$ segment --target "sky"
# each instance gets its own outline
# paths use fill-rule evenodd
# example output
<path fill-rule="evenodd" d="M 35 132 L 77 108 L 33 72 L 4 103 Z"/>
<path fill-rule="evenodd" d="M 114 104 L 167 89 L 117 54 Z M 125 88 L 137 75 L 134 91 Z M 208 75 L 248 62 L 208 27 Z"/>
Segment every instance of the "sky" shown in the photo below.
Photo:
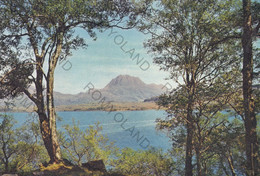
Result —
<path fill-rule="evenodd" d="M 147 54 L 147 50 L 143 46 L 143 42 L 148 39 L 148 36 L 133 29 L 129 30 L 125 30 L 113 28 L 114 29 L 109 29 L 102 33 L 97 33 L 97 40 L 95 41 L 88 36 L 85 31 L 77 30 L 76 33 L 85 38 L 88 45 L 87 49 L 81 49 L 74 51 L 67 61 L 59 63 L 55 72 L 55 83 L 54 90 L 63 93 L 76 94 L 84 91 L 84 87 L 90 82 L 98 89 L 105 87 L 111 80 L 119 75 L 128 75 L 138 77 L 146 83 L 148 84 L 153 83 L 166 85 L 168 81 L 164 79 L 168 77 L 169 73 L 159 70 L 159 66 L 153 63 L 152 55 Z"/>

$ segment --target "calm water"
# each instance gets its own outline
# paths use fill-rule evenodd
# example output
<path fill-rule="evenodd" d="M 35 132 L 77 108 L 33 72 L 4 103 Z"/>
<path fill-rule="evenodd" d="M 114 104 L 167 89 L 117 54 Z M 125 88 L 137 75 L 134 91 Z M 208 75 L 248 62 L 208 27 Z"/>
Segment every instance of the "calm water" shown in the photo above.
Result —
<path fill-rule="evenodd" d="M 145 149 L 151 147 L 161 148 L 165 151 L 171 148 L 171 144 L 166 134 L 160 131 L 156 131 L 155 126 L 156 126 L 155 119 L 158 118 L 164 117 L 165 115 L 164 111 L 149 110 L 147 111 L 133 111 L 115 112 L 91 111 L 65 112 L 58 112 L 58 114 L 63 120 L 57 122 L 58 129 L 62 130 L 62 126 L 68 124 L 73 124 L 73 117 L 77 123 L 77 120 L 81 129 L 86 129 L 89 125 L 93 125 L 94 123 L 99 122 L 103 127 L 102 133 L 107 135 L 110 140 L 115 142 L 115 145 L 121 148 L 129 147 L 135 149 Z M 27 120 L 32 118 L 32 114 L 24 113 L 10 113 L 18 122 L 17 126 L 21 125 L 27 121 Z"/>

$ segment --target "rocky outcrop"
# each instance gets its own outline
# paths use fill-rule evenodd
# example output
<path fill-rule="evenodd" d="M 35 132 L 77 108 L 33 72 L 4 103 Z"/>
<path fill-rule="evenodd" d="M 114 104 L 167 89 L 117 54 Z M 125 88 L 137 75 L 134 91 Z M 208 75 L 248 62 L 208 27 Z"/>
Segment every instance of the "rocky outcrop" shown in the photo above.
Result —
<path fill-rule="evenodd" d="M 107 172 L 106 169 L 105 165 L 103 161 L 104 160 L 96 160 L 94 161 L 90 161 L 86 163 L 83 163 L 82 166 L 83 167 L 87 168 L 89 171 L 100 171 L 105 173 Z"/>

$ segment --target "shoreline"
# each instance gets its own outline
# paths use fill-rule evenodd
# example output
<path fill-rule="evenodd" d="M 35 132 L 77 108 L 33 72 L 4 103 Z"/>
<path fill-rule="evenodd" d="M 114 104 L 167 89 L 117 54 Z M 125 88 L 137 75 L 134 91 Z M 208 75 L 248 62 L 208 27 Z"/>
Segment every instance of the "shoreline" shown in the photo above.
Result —
<path fill-rule="evenodd" d="M 68 112 L 87 111 L 106 111 L 104 112 L 113 111 L 136 111 L 155 110 L 163 110 L 163 107 L 162 109 L 154 102 L 112 102 L 111 101 L 109 109 L 108 106 L 103 108 L 102 104 L 96 103 L 83 104 L 75 105 L 64 105 L 56 106 L 55 108 L 57 113 L 58 112 Z M 5 112 L 26 112 L 30 113 L 35 112 L 34 108 L 29 108 L 17 107 L 17 108 L 6 110 L 2 109 L 1 108 L 0 113 Z"/>

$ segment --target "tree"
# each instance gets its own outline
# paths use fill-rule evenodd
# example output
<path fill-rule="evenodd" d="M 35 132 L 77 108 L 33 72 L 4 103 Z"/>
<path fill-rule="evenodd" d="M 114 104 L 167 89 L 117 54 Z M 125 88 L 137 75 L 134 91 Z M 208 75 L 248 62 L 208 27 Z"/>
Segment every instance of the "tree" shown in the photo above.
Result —
<path fill-rule="evenodd" d="M 84 131 L 79 128 L 79 123 L 78 121 L 77 125 L 73 119 L 73 126 L 68 125 L 64 126 L 65 130 L 65 131 L 60 133 L 60 141 L 64 155 L 68 157 L 66 158 L 79 166 L 83 165 L 82 164 L 82 162 L 88 162 L 94 160 L 98 160 L 102 159 L 107 165 L 111 159 L 115 153 L 116 153 L 117 149 L 113 144 L 112 142 L 109 142 L 107 137 L 101 134 L 102 130 L 102 126 L 98 123 L 94 125 L 91 125 Z"/>
<path fill-rule="evenodd" d="M 245 130 L 246 134 L 245 138 L 246 144 L 247 168 L 247 175 L 254 176 L 258 175 L 260 173 L 258 165 L 258 156 L 259 148 L 257 138 L 257 134 L 256 129 L 257 125 L 254 100 L 252 89 L 253 77 L 253 56 L 252 41 L 253 35 L 259 35 L 260 22 L 258 18 L 257 26 L 253 30 L 252 25 L 251 4 L 251 0 L 243 0 L 243 34 L 242 38 L 243 56 L 243 68 L 242 72 L 243 76 L 243 101 L 245 120 Z"/>
<path fill-rule="evenodd" d="M 193 167 L 193 171 L 196 171 L 198 176 L 201 175 L 207 175 L 216 174 L 216 165 L 219 165 L 218 159 L 219 158 L 219 153 L 223 152 L 224 150 L 220 152 L 218 143 L 222 144 L 224 140 L 228 140 L 227 137 L 223 138 L 224 135 L 228 136 L 233 126 L 231 122 L 229 113 L 222 112 L 223 109 L 227 108 L 227 104 L 231 99 L 230 97 L 234 94 L 232 89 L 233 85 L 232 79 L 235 73 L 231 72 L 230 76 L 225 75 L 226 80 L 220 79 L 215 80 L 208 88 L 198 86 L 195 97 L 193 111 L 194 126 L 193 129 L 193 139 L 192 144 L 195 157 L 193 159 L 194 162 Z M 168 118 L 165 120 L 158 119 L 158 128 L 162 130 L 167 130 L 169 136 L 173 142 L 173 150 L 172 152 L 174 156 L 180 157 L 178 153 L 182 154 L 179 150 L 183 150 L 186 144 L 185 120 L 186 112 L 184 111 L 187 103 L 187 97 L 182 89 L 173 91 L 171 95 L 162 95 L 159 99 L 158 105 L 167 108 Z M 220 173 L 224 174 L 223 169 L 232 170 L 232 167 L 220 167 L 219 172 Z M 230 143 L 225 149 L 229 147 L 231 152 L 233 152 L 233 147 Z M 232 135 L 236 140 L 238 135 Z M 184 175 L 183 174 L 180 170 L 180 175 Z M 182 166 L 184 163 L 180 163 Z"/>
<path fill-rule="evenodd" d="M 49 159 L 48 153 L 43 144 L 44 144 L 42 139 L 41 136 L 40 128 L 38 124 L 38 120 L 34 118 L 28 117 L 29 119 L 21 126 L 15 129 L 16 133 L 16 136 L 17 140 L 15 141 L 17 148 L 17 150 L 13 159 L 12 164 L 13 172 L 29 172 L 36 169 L 39 169 L 39 165 L 43 163 L 46 163 Z"/>
<path fill-rule="evenodd" d="M 144 16 L 140 30 L 148 33 L 152 36 L 145 44 L 149 51 L 154 54 L 154 62 L 159 65 L 162 70 L 169 71 L 170 75 L 170 79 L 172 79 L 178 84 L 177 88 L 171 91 L 171 95 L 174 95 L 175 99 L 168 97 L 162 102 L 166 105 L 172 104 L 168 108 L 169 116 L 169 123 L 175 124 L 179 122 L 185 125 L 186 131 L 186 148 L 185 175 L 189 176 L 193 175 L 193 144 L 196 125 L 196 119 L 194 113 L 198 102 L 196 100 L 200 94 L 204 90 L 212 88 L 215 83 L 216 79 L 222 76 L 226 73 L 232 72 L 232 66 L 236 67 L 239 61 L 236 50 L 237 40 L 233 39 L 239 39 L 240 35 L 235 32 L 236 28 L 234 28 L 235 24 L 229 24 L 236 22 L 232 19 L 234 12 L 239 6 L 236 1 L 213 1 L 209 0 L 203 1 L 195 1 L 187 0 L 183 1 L 171 0 L 165 0 L 163 1 L 155 1 L 156 5 L 150 8 L 150 12 Z M 219 95 L 216 92 L 213 97 Z M 174 101 L 168 104 L 167 101 Z"/>
<path fill-rule="evenodd" d="M 1 66 L 1 75 L 0 79 L 1 87 L 0 97 L 14 96 L 22 92 L 27 95 L 30 99 L 35 104 L 39 118 L 42 137 L 46 148 L 50 157 L 50 163 L 56 163 L 61 161 L 61 153 L 56 131 L 56 117 L 53 94 L 54 78 L 55 69 L 59 61 L 64 61 L 69 56 L 73 50 L 86 46 L 85 40 L 75 34 L 75 30 L 80 28 L 86 31 L 92 38 L 96 37 L 95 32 L 107 28 L 111 27 L 132 28 L 136 23 L 136 15 L 144 9 L 144 3 L 134 3 L 127 1 L 118 1 L 74 0 L 68 0 L 64 1 L 58 0 L 4 0 L 0 2 L 1 29 L 0 39 L 2 55 L 0 61 L 5 64 Z M 35 87 L 35 92 L 32 92 L 28 89 L 31 84 Z M 126 16 L 129 23 L 124 21 Z M 43 68 L 47 65 L 47 70 Z M 24 70 L 28 70 L 24 74 Z"/>
<path fill-rule="evenodd" d="M 38 126 L 35 122 L 29 121 L 25 124 L 18 128 L 15 128 L 16 122 L 12 116 L 0 114 L 0 149 L 1 147 L 0 154 L 0 169 L 7 173 L 10 172 L 18 172 L 31 171 L 31 169 L 36 169 L 41 162 L 45 162 L 48 158 L 47 152 L 46 151 L 42 144 L 42 141 L 40 137 L 40 130 Z M 4 167 L 1 166 L 4 165 Z"/>
<path fill-rule="evenodd" d="M 229 117 L 229 123 L 227 123 L 212 134 L 213 140 L 215 136 L 220 137 L 216 142 L 214 145 L 213 151 L 217 156 L 218 161 L 217 166 L 218 164 L 218 170 L 221 171 L 222 169 L 222 174 L 218 174 L 221 175 L 225 175 L 223 174 L 235 176 L 240 175 L 245 175 L 245 169 L 244 165 L 246 160 L 244 146 L 245 146 L 244 141 L 244 134 L 243 121 L 236 118 L 232 119 L 232 121 Z M 230 114 L 226 114 L 230 116 L 232 113 Z"/>
<path fill-rule="evenodd" d="M 4 165 L 4 171 L 7 172 L 8 172 L 10 168 L 9 168 L 12 156 L 15 155 L 17 149 L 15 143 L 16 138 L 15 133 L 13 130 L 14 123 L 14 119 L 8 118 L 8 116 L 4 115 L 3 117 L 1 114 L 1 121 L 2 121 L 0 125 L 0 145 L 1 149 L 0 153 L 1 163 L 5 164 Z"/>
<path fill-rule="evenodd" d="M 117 158 L 115 159 L 114 164 L 113 170 L 116 172 L 128 175 L 134 175 L 145 176 L 149 175 L 160 176 L 166 176 L 174 174 L 174 163 L 172 159 L 169 155 L 162 152 L 162 150 L 152 148 L 148 150 L 142 151 L 136 151 L 132 149 L 128 148 L 124 148 L 121 153 L 119 153 Z"/>

